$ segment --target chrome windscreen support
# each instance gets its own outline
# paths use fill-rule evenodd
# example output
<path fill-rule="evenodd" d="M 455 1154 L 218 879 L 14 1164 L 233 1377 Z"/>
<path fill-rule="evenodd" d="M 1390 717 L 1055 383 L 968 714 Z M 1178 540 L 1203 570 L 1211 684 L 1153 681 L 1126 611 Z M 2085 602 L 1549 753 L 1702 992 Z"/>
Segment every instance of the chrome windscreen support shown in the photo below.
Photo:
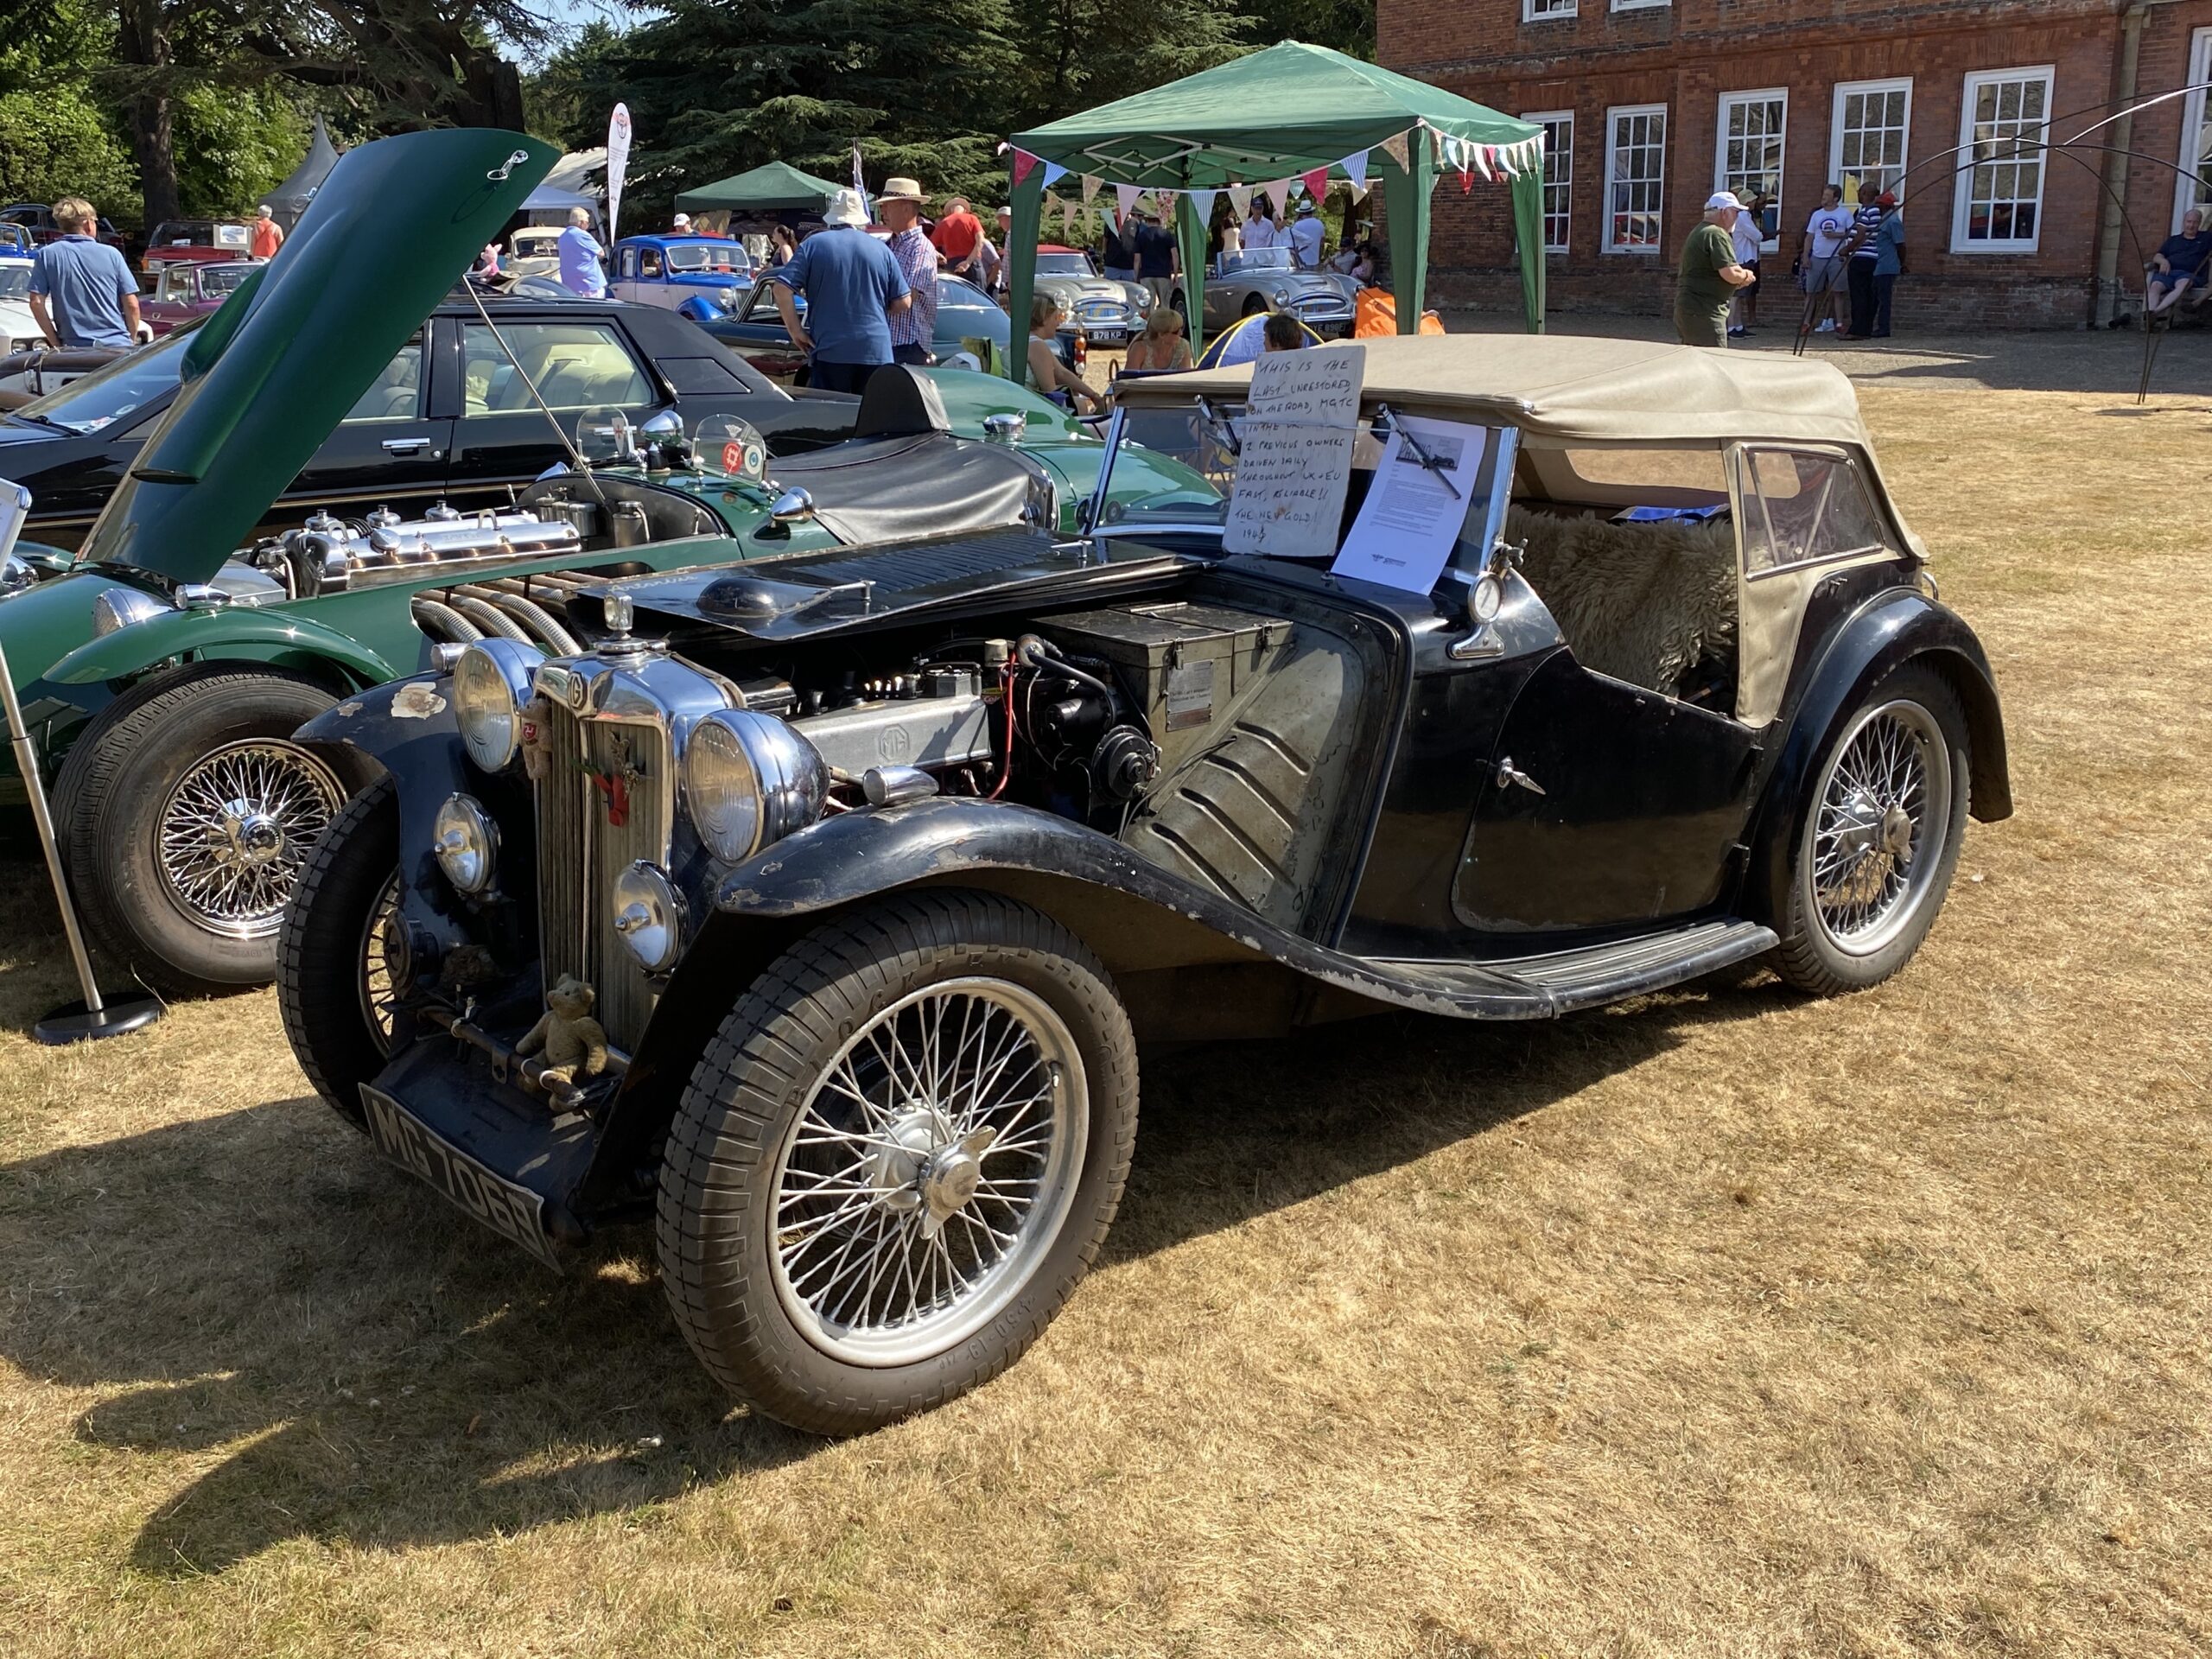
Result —
<path fill-rule="evenodd" d="M 0 647 L 0 694 L 15 756 L 30 806 L 35 832 L 54 888 L 65 935 L 83 995 L 82 1002 L 58 1007 L 35 1023 L 33 1034 L 40 1043 L 56 1046 L 124 1034 L 152 1025 L 165 1010 L 157 998 L 138 988 L 119 995 L 105 995 L 100 991 L 67 885 L 38 764 L 3 647 Z M 0 563 L 10 555 L 31 507 L 31 493 L 19 485 L 0 480 Z"/>

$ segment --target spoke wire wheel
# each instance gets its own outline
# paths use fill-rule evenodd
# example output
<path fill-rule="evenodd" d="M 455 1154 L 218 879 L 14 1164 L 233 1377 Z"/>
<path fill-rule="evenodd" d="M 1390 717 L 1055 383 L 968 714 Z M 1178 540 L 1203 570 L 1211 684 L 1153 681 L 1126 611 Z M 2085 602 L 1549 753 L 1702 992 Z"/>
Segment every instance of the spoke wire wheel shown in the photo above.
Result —
<path fill-rule="evenodd" d="M 346 791 L 330 769 L 306 750 L 286 741 L 256 739 L 231 743 L 212 751 L 185 770 L 162 805 L 156 824 L 156 861 L 175 902 L 201 927 L 232 938 L 255 939 L 274 936 L 305 857 L 346 798 Z"/>
<path fill-rule="evenodd" d="M 1954 779 L 1950 742 L 1932 712 L 1914 700 L 1899 698 L 1862 709 L 1836 747 L 1820 781 L 1814 811 L 1807 828 L 1809 855 L 1800 860 L 1808 912 L 1833 949 L 1853 957 L 1869 957 L 1886 949 L 1909 929 L 1941 884 L 1951 823 Z"/>
<path fill-rule="evenodd" d="M 772 960 L 743 966 L 743 987 L 697 1061 L 664 1141 L 656 1219 L 657 1253 L 671 1313 L 688 1344 L 715 1379 L 761 1414 L 812 1433 L 855 1434 L 943 1403 L 995 1377 L 1038 1339 L 1095 1260 L 1117 1209 L 1135 1141 L 1139 1080 L 1135 1035 L 1109 975 L 1083 941 L 1052 917 L 1001 894 L 947 888 L 884 896 L 791 935 Z"/>
<path fill-rule="evenodd" d="M 391 1050 L 394 1010 L 405 972 L 404 937 L 400 925 L 401 883 L 396 868 L 385 880 L 364 924 L 359 948 L 359 998 L 361 1014 L 380 1052 L 388 1056 Z"/>
<path fill-rule="evenodd" d="M 970 976 L 903 996 L 855 1033 L 817 1082 L 781 1145 L 774 1170 L 773 1280 L 782 1306 L 808 1342 L 844 1363 L 878 1366 L 914 1363 L 949 1350 L 994 1318 L 1027 1280 L 1065 1221 L 1085 1150 L 1087 1090 L 1079 1050 L 1064 1020 L 1039 995 L 1004 980 Z"/>

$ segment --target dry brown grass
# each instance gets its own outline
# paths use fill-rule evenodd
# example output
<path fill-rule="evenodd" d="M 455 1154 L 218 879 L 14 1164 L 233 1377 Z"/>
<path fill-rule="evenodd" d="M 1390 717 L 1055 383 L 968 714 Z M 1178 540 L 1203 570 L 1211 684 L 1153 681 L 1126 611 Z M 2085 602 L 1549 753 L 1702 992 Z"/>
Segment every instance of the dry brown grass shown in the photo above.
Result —
<path fill-rule="evenodd" d="M 2212 410 L 2180 398 L 2141 418 L 2102 414 L 2114 398 L 1917 387 L 1867 391 L 1893 485 L 1937 552 L 1946 594 L 1983 632 L 2007 695 L 2020 817 L 1974 830 L 1945 919 L 1910 971 L 1869 995 L 1805 1003 L 1764 982 L 1704 988 L 1537 1030 L 1397 1020 L 1154 1063 L 1134 1181 L 1106 1262 L 1031 1356 L 976 1396 L 860 1441 L 826 1446 L 728 1412 L 673 1336 L 638 1236 L 614 1241 L 585 1277 L 556 1283 L 389 1172 L 302 1094 L 267 995 L 182 1008 L 153 1034 L 91 1053 L 0 1046 L 0 1648 L 28 1654 L 1236 1654 L 1597 1655 L 2189 1654 L 2211 1637 L 2212 1116 L 2203 948 L 2212 885 L 2203 499 Z M 65 985 L 32 874 L 14 873 L 0 1026 L 12 1033 Z"/>

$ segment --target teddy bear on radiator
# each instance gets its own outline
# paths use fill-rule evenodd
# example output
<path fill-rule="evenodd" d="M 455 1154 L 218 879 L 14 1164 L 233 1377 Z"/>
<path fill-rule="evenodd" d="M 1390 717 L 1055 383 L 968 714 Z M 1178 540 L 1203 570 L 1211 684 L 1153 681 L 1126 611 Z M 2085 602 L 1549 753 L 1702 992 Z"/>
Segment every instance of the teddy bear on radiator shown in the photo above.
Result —
<path fill-rule="evenodd" d="M 543 1052 L 540 1079 L 550 1087 L 571 1086 L 577 1077 L 596 1077 L 605 1070 L 608 1057 L 607 1037 L 601 1025 L 589 1015 L 596 995 L 591 985 L 564 974 L 547 995 L 547 1011 L 515 1046 L 518 1057 Z"/>

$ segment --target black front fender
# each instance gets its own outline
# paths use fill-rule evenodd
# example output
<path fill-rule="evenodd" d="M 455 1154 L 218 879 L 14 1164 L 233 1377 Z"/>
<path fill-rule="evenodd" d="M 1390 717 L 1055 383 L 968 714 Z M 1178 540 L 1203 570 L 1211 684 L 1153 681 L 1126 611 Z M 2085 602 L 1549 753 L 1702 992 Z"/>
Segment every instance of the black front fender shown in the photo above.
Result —
<path fill-rule="evenodd" d="M 1914 588 L 1885 591 L 1844 620 L 1824 643 L 1789 716 L 1788 732 L 1765 785 L 1755 846 L 1755 874 L 1770 896 L 1783 892 L 1806 790 L 1834 730 L 1882 678 L 1910 662 L 1921 661 L 1940 672 L 1958 695 L 1968 723 L 1970 810 L 1974 818 L 1991 823 L 2011 816 L 2013 810 L 2005 740 L 1998 692 L 1984 649 L 1970 627 L 1956 613 Z"/>

